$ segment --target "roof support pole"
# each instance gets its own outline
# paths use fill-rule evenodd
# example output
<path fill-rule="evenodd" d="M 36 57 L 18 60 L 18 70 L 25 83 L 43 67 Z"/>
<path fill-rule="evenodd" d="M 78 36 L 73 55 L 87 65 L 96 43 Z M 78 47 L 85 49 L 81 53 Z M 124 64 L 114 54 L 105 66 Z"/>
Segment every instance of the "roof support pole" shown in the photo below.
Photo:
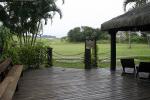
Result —
<path fill-rule="evenodd" d="M 110 68 L 111 66 L 110 70 L 112 71 L 115 71 L 116 69 L 116 35 L 117 31 L 111 30 L 112 31 L 109 31 L 110 36 L 111 34 L 111 63 Z"/>

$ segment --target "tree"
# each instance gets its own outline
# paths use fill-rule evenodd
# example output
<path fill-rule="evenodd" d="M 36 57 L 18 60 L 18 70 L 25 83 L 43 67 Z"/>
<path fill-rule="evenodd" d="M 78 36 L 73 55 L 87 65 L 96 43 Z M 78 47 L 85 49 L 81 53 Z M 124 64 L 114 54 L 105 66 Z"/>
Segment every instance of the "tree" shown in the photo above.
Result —
<path fill-rule="evenodd" d="M 124 11 L 126 11 L 126 8 L 128 4 L 133 3 L 134 3 L 133 8 L 142 6 L 143 5 L 149 2 L 149 0 L 125 0 L 123 5 L 124 7 Z"/>
<path fill-rule="evenodd" d="M 82 41 L 81 38 L 83 36 L 80 35 L 81 33 L 80 27 L 77 27 L 73 29 L 68 32 L 68 38 L 70 42 L 78 42 L 76 41 L 80 42 Z"/>
<path fill-rule="evenodd" d="M 87 26 L 82 26 L 80 27 L 75 27 L 75 28 L 70 30 L 68 33 L 68 38 L 70 42 L 84 42 L 86 37 L 88 36 L 89 37 L 96 37 L 97 40 L 104 40 L 108 39 L 108 33 L 107 35 L 104 31 L 103 33 L 99 28 L 95 28 L 97 29 Z"/>
<path fill-rule="evenodd" d="M 60 19 L 62 16 L 61 10 L 57 7 L 56 2 L 56 0 L 34 0 L 30 1 L 19 1 L 7 2 L 0 5 L 0 13 L 3 13 L 0 15 L 0 19 L 3 23 L 3 25 L 9 28 L 10 28 L 11 32 L 16 33 L 20 41 L 20 46 L 22 46 L 22 44 L 27 44 L 34 45 L 36 40 L 37 35 L 39 34 L 42 29 L 44 22 L 46 26 L 48 19 L 50 19 L 52 20 L 56 12 L 57 13 L 60 15 Z"/>

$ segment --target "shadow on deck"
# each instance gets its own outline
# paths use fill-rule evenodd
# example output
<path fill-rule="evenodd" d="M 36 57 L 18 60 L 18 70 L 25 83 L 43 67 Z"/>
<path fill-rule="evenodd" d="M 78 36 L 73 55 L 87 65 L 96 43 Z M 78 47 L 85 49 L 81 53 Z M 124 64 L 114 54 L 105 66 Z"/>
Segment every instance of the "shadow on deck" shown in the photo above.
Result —
<path fill-rule="evenodd" d="M 111 73 L 108 69 L 96 69 L 90 70 L 74 69 L 54 68 L 48 68 L 50 69 L 38 70 L 34 70 L 26 72 L 25 72 L 23 77 L 21 78 L 19 86 L 19 91 L 17 91 L 14 97 L 14 100 L 150 100 L 150 80 L 136 79 L 133 75 L 129 75 L 121 76 L 121 70 L 117 70 L 115 73 Z"/>

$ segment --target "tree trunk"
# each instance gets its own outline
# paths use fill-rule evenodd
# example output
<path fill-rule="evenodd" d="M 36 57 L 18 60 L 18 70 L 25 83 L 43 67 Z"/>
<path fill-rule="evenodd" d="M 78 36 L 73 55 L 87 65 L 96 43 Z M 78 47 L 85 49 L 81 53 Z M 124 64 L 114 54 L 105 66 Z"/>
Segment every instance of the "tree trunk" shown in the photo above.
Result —
<path fill-rule="evenodd" d="M 128 32 L 129 38 L 129 42 L 128 40 L 129 44 L 129 49 L 131 49 L 131 32 L 130 31 Z"/>
<path fill-rule="evenodd" d="M 147 35 L 148 46 L 150 49 L 150 35 Z"/>

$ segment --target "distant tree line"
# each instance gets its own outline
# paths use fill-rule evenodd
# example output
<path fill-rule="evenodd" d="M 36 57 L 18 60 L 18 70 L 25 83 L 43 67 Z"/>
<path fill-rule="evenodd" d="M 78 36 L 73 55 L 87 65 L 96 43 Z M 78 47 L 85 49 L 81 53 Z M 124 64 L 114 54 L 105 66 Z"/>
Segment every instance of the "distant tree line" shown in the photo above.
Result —
<path fill-rule="evenodd" d="M 88 37 L 96 37 L 97 40 L 103 43 L 104 41 L 104 43 L 107 42 L 105 43 L 109 42 L 110 38 L 109 34 L 106 32 L 100 30 L 102 29 L 98 28 L 94 28 L 87 26 L 83 26 L 79 27 L 76 27 L 70 30 L 67 35 L 66 37 L 62 37 L 61 39 L 66 41 L 73 42 L 84 42 L 87 36 Z M 129 41 L 132 43 L 148 43 L 150 46 L 150 32 L 130 32 L 131 33 L 129 36 L 129 32 L 122 32 L 118 32 L 116 38 L 117 36 L 117 41 L 115 42 L 120 43 L 129 43 Z"/>
<path fill-rule="evenodd" d="M 127 43 L 129 40 L 129 38 L 131 42 L 134 43 L 147 43 L 149 38 L 150 33 L 148 32 L 130 32 L 130 34 L 129 36 L 129 32 L 118 32 L 117 35 L 117 41 L 115 42 L 122 43 Z"/>
<path fill-rule="evenodd" d="M 86 40 L 84 39 L 88 36 L 89 37 L 96 37 L 97 40 L 108 40 L 109 36 L 110 35 L 105 32 L 103 32 L 98 28 L 94 28 L 87 26 L 82 26 L 80 27 L 76 27 L 72 29 L 68 32 L 67 39 L 68 37 L 69 42 L 82 42 Z"/>

